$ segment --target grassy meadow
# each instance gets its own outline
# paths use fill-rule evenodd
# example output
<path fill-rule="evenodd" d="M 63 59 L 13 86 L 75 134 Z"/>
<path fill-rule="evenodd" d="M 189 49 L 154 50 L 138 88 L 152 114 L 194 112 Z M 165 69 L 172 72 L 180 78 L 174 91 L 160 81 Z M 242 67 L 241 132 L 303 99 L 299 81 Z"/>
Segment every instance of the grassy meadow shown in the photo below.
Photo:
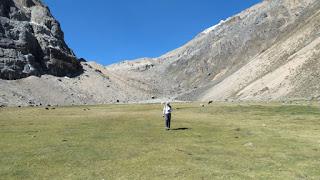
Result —
<path fill-rule="evenodd" d="M 320 179 L 320 110 L 318 105 L 283 105 L 275 103 L 271 104 L 230 104 L 220 103 L 200 107 L 199 103 L 185 104 L 173 104 L 174 111 L 172 117 L 172 130 L 164 131 L 164 121 L 161 114 L 162 108 L 161 104 L 145 105 L 114 105 L 59 107 L 49 107 L 49 111 L 43 107 L 9 108 L 0 108 L 0 179 L 106 179 L 252 179 Z"/>

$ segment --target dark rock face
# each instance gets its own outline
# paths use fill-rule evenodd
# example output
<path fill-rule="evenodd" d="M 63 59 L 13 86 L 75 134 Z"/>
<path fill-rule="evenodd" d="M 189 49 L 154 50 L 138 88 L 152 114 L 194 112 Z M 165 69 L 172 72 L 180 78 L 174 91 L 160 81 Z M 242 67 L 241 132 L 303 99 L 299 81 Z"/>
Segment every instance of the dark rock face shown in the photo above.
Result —
<path fill-rule="evenodd" d="M 71 49 L 69 49 L 64 40 L 64 35 L 60 27 L 60 24 L 52 16 L 49 9 L 39 0 L 1 0 L 0 3 L 0 78 L 9 80 L 23 78 L 32 75 L 50 74 L 56 76 L 74 76 L 83 72 L 82 67 L 77 59 Z"/>

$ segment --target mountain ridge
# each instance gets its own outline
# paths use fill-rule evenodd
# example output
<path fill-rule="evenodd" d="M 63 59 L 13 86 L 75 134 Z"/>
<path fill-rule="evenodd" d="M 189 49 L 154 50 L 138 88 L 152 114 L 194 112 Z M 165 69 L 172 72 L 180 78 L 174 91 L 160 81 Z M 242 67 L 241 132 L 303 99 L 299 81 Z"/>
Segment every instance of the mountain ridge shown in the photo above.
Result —
<path fill-rule="evenodd" d="M 312 15 L 319 7 L 319 2 L 312 0 L 302 0 L 293 2 L 286 0 L 272 0 L 268 1 L 264 1 L 220 23 L 205 30 L 183 46 L 167 53 L 153 60 L 161 61 L 168 66 L 163 71 L 161 77 L 169 76 L 173 78 L 175 82 L 168 87 L 174 89 L 176 83 L 180 83 L 185 90 L 185 95 L 180 96 L 182 100 L 220 100 L 233 99 L 238 100 L 230 95 L 216 99 L 203 95 L 202 89 L 206 89 L 211 83 L 211 86 L 218 84 L 226 77 L 232 74 L 256 57 L 267 50 L 279 41 L 286 38 L 292 29 L 296 29 L 295 26 L 301 25 L 304 19 Z M 284 63 L 285 54 L 277 60 L 278 64 Z M 217 40 L 221 43 L 211 48 Z M 279 100 L 281 99 L 271 97 L 270 100 Z M 236 84 L 236 82 L 228 82 L 228 84 Z M 196 93 L 187 93 L 186 91 L 193 91 Z M 223 91 L 227 90 L 224 88 L 219 88 Z M 237 35 L 235 38 L 228 38 Z M 258 97 L 256 100 L 262 99 Z M 208 80 L 213 78 L 213 81 Z M 318 17 L 313 20 L 316 21 Z M 274 69 L 277 65 L 274 65 Z"/>
<path fill-rule="evenodd" d="M 84 73 L 74 78 L 60 78 L 49 75 L 45 75 L 40 78 L 29 77 L 25 79 L 10 81 L 0 80 L 0 91 L 5 96 L 0 96 L 0 102 L 9 105 L 30 105 L 31 98 L 31 105 L 48 104 L 91 104 L 145 102 L 180 101 L 290 101 L 295 99 L 312 100 L 320 98 L 320 41 L 319 37 L 320 27 L 320 2 L 316 0 L 265 0 L 211 27 L 207 28 L 184 45 L 156 58 L 145 58 L 113 64 L 108 66 L 103 66 L 93 62 L 82 62 Z M 37 92 L 27 90 L 40 86 L 36 81 L 41 81 L 41 98 Z M 45 94 L 51 89 L 55 89 L 55 93 Z"/>

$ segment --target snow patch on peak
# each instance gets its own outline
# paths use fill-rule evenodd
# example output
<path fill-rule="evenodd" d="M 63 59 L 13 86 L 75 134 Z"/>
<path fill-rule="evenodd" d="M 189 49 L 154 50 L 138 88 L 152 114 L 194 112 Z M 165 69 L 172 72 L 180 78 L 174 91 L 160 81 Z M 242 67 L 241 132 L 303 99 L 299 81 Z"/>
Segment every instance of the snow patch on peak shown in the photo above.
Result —
<path fill-rule="evenodd" d="M 206 34 L 207 34 L 215 30 L 216 28 L 226 22 L 223 20 L 222 19 L 219 23 L 209 28 L 208 28 L 201 33 Z"/>

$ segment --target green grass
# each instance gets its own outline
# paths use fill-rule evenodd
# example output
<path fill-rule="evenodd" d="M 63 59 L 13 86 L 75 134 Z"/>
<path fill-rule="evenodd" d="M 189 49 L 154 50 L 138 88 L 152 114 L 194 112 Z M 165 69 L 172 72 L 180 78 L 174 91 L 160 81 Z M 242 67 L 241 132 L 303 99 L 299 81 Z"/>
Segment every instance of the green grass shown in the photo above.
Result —
<path fill-rule="evenodd" d="M 63 107 L 47 110 L 43 108 L 6 108 L 0 110 L 0 179 L 162 179 L 293 179 L 320 179 L 320 109 L 315 105 L 247 104 L 215 104 L 202 108 L 195 104 L 174 104 L 172 127 L 178 130 L 165 131 L 161 111 L 161 105 L 118 105 Z"/>

